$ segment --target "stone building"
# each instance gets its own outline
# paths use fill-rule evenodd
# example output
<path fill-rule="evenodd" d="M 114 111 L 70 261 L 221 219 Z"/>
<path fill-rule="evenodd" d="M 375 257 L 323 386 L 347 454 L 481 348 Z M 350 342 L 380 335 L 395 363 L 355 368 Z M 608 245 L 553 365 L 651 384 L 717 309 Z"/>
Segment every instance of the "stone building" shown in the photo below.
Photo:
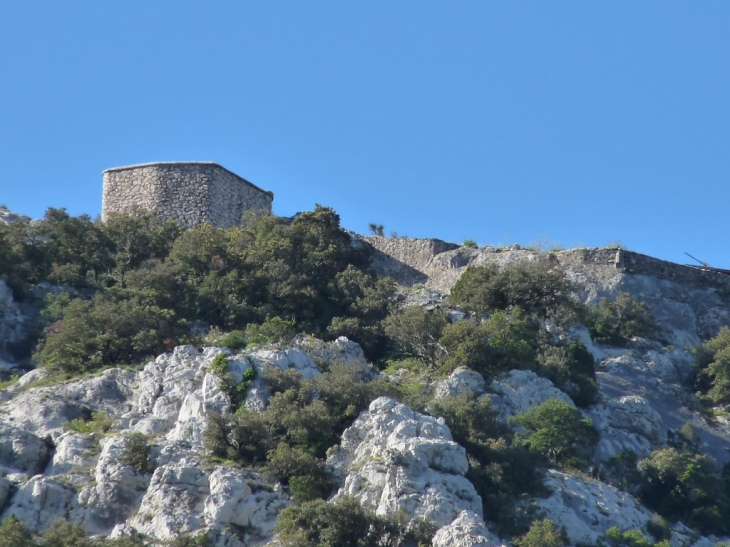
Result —
<path fill-rule="evenodd" d="M 262 189 L 214 162 L 157 162 L 107 169 L 103 174 L 103 188 L 102 221 L 111 213 L 122 213 L 138 209 L 157 213 L 163 219 L 173 219 L 182 225 L 189 227 L 210 221 L 214 226 L 225 228 L 240 225 L 243 213 L 249 210 L 271 211 L 273 193 Z"/>

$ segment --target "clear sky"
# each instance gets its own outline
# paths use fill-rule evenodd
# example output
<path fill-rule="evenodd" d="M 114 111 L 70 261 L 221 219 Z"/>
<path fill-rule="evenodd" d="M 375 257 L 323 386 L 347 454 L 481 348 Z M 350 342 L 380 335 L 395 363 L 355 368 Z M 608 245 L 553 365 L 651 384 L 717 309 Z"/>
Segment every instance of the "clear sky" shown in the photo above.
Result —
<path fill-rule="evenodd" d="M 275 194 L 274 212 L 284 216 L 322 204 L 335 208 L 346 227 L 366 234 L 369 221 L 384 224 L 386 233 L 460 241 L 470 237 L 481 244 L 530 243 L 597 246 L 620 240 L 627 248 L 678 262 L 688 261 L 685 250 L 715 266 L 730 268 L 727 235 L 730 195 L 730 1 L 617 1 L 294 1 L 76 0 L 72 2 L 0 0 L 0 201 L 17 212 L 39 218 L 47 206 L 66 207 L 71 214 L 100 214 L 103 169 L 152 161 L 194 160 L 215 161 Z"/>

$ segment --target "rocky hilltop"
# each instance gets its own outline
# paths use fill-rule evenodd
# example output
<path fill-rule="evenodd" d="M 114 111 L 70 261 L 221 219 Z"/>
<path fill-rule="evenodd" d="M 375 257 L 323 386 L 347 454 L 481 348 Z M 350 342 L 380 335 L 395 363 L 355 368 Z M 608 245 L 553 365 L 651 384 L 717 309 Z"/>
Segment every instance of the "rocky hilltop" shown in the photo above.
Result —
<path fill-rule="evenodd" d="M 549 402 L 561 404 L 596 430 L 595 442 L 580 464 L 556 457 L 541 460 L 540 488 L 519 497 L 513 509 L 532 522 L 547 518 L 568 545 L 635 544 L 614 534 L 631 532 L 678 546 L 710 547 L 723 538 L 675 518 L 662 519 L 646 505 L 637 481 L 615 469 L 629 456 L 640 462 L 665 449 L 691 445 L 691 452 L 723 466 L 730 458 L 730 421 L 718 405 L 713 413 L 706 402 L 697 400 L 692 383 L 696 348 L 730 323 L 730 276 L 675 264 L 619 249 L 579 249 L 550 253 L 519 249 L 469 248 L 439 241 L 373 236 L 357 238 L 359 247 L 372 247 L 375 272 L 398 281 L 398 307 L 441 311 L 452 325 L 475 315 L 451 301 L 448 295 L 470 266 L 539 263 L 564 271 L 574 292 L 572 297 L 591 307 L 626 294 L 645 305 L 657 324 L 650 337 L 636 337 L 621 345 L 599 340 L 581 322 L 559 327 L 545 319 L 541 328 L 566 344 L 580 344 L 595 361 L 596 394 L 589 404 L 574 402 L 570 385 L 553 382 L 537 367 L 516 368 L 489 375 L 477 366 L 461 365 L 441 374 L 415 375 L 408 365 L 374 366 L 357 343 L 343 336 L 327 341 L 301 334 L 285 342 L 250 344 L 241 350 L 213 343 L 182 345 L 133 367 L 106 367 L 77 377 L 61 377 L 44 368 L 26 370 L 4 353 L 6 376 L 17 374 L 0 392 L 0 518 L 14 517 L 34 534 L 42 534 L 58 519 L 79 524 L 89 535 L 163 543 L 181 534 L 207 534 L 212 546 L 231 547 L 281 544 L 275 528 L 282 510 L 297 505 L 293 479 L 260 465 L 246 465 L 232 457 L 212 457 L 208 439 L 211 421 L 242 415 L 268 415 L 287 382 L 311 382 L 335 369 L 352 369 L 368 386 L 379 386 L 338 432 L 339 440 L 328 447 L 324 469 L 332 481 L 326 498 L 331 505 L 352 498 L 370 514 L 398 518 L 405 527 L 427 522 L 434 547 L 506 546 L 527 529 L 510 533 L 488 509 L 484 486 L 473 483 L 476 449 L 464 437 L 461 426 L 442 411 L 451 401 L 463 399 L 492 410 L 490 428 L 502 428 L 518 440 L 531 427 L 521 418 Z M 10 288 L 0 280 L 0 347 L 17 341 L 30 318 Z M 2 222 L 13 222 L 16 216 L 2 211 Z M 244 436 L 236 440 L 236 450 L 252 439 Z M 328 397 L 316 389 L 312 402 Z M 476 435 L 488 426 L 476 425 Z"/>

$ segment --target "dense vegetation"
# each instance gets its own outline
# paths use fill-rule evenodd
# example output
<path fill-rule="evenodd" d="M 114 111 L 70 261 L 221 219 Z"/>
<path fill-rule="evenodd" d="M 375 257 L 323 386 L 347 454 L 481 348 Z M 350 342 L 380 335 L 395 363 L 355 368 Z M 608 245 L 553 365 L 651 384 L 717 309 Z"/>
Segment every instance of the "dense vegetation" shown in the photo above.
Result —
<path fill-rule="evenodd" d="M 115 364 L 135 362 L 183 343 L 196 341 L 190 328 L 198 324 L 227 331 L 242 330 L 275 318 L 290 324 L 293 330 L 328 338 L 345 335 L 359 342 L 373 360 L 385 352 L 385 340 L 380 321 L 387 315 L 394 288 L 390 280 L 377 280 L 368 269 L 368 254 L 352 245 L 349 236 L 339 225 L 339 217 L 330 209 L 318 207 L 312 212 L 303 213 L 290 223 L 271 215 L 249 217 L 244 227 L 224 230 L 202 225 L 183 232 L 174 222 L 159 222 L 150 215 L 115 216 L 104 224 L 84 216 L 72 218 L 62 210 L 50 209 L 41 223 L 17 222 L 0 228 L 0 277 L 6 279 L 20 299 L 28 293 L 32 285 L 45 281 L 74 290 L 48 297 L 45 329 L 35 354 L 40 365 L 59 372 L 79 373 Z"/>
<path fill-rule="evenodd" d="M 451 303 L 467 311 L 466 319 L 453 322 L 442 308 L 398 307 L 394 282 L 374 277 L 367 252 L 354 244 L 331 209 L 320 206 L 289 221 L 269 215 L 248 217 L 242 227 L 223 230 L 204 225 L 187 230 L 144 214 L 112 217 L 106 224 L 51 208 L 42 221 L 0 225 L 0 274 L 21 301 L 38 299 L 40 283 L 49 283 L 37 326 L 26 342 L 11 348 L 16 357 L 31 357 L 54 373 L 76 375 L 119 364 L 133 364 L 184 343 L 212 342 L 236 350 L 252 345 L 287 341 L 302 331 L 328 340 L 343 335 L 359 343 L 371 361 L 400 375 L 396 382 L 373 381 L 371 369 L 334 364 L 317 377 L 306 381 L 292 373 L 266 371 L 272 395 L 266 412 L 248 412 L 243 404 L 251 374 L 238 385 L 228 375 L 225 355 L 212 364 L 236 411 L 228 416 L 212 415 L 204 443 L 211 459 L 259 469 L 285 485 L 299 504 L 283 512 L 278 529 L 285 545 L 428 545 L 427 532 L 369 514 L 350 500 L 324 504 L 335 485 L 324 458 L 356 416 L 377 396 L 388 394 L 444 419 L 470 459 L 468 477 L 483 498 L 485 516 L 523 547 L 564 544 L 565 537 L 548 521 L 538 521 L 519 500 L 543 493 L 542 470 L 549 466 L 588 471 L 598 433 L 576 408 L 554 399 L 512 419 L 509 425 L 499 421 L 487 398 L 477 399 L 464 394 L 432 402 L 428 385 L 465 365 L 490 380 L 512 369 L 530 370 L 551 380 L 584 409 L 596 402 L 595 364 L 588 350 L 569 336 L 570 327 L 583 322 L 597 342 L 628 347 L 633 337 L 651 337 L 657 329 L 645 305 L 624 294 L 589 309 L 578 302 L 565 272 L 543 261 L 470 267 L 452 289 Z M 670 520 L 681 520 L 704 532 L 727 533 L 730 520 L 729 481 L 713 462 L 684 446 L 654 452 L 648 459 L 627 463 L 623 475 L 634 482 L 620 485 L 638 494 L 647 505 Z M 714 404 L 730 403 L 730 329 L 724 329 L 698 351 L 696 381 L 700 394 Z M 35 540 L 15 519 L 6 519 L 0 527 L 0 545 L 51 547 L 138 547 L 136 540 L 88 540 L 79 529 L 62 523 Z M 149 439 L 131 434 L 125 444 L 125 461 L 140 473 L 152 472 Z M 104 434 L 112 423 L 102 414 L 87 422 L 74 420 L 67 428 L 92 435 Z M 606 544 L 644 545 L 644 536 L 617 532 L 606 536 Z M 182 538 L 176 547 L 202 545 L 205 539 Z"/>

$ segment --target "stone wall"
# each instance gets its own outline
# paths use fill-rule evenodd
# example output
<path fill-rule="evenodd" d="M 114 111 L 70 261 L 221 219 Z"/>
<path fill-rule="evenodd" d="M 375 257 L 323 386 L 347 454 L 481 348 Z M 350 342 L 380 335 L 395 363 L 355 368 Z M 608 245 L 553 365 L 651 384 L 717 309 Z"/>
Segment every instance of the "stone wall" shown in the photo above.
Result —
<path fill-rule="evenodd" d="M 106 219 L 110 213 L 123 213 L 138 209 L 155 212 L 163 219 L 172 219 L 188 227 L 210 222 L 217 227 L 230 227 L 239 225 L 244 212 L 248 210 L 271 211 L 273 194 L 258 187 L 219 165 L 211 162 L 171 162 L 143 164 L 109 169 L 103 173 L 103 191 L 102 220 Z"/>

